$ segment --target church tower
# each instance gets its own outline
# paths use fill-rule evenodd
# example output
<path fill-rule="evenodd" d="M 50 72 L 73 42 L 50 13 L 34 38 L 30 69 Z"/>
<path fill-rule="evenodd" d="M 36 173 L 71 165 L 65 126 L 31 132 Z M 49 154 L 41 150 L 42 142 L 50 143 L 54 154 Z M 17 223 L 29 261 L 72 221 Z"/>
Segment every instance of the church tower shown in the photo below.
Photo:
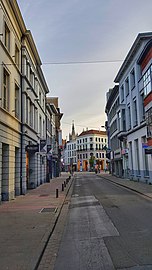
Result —
<path fill-rule="evenodd" d="M 72 133 L 70 134 L 69 132 L 69 141 L 77 139 L 76 138 L 75 130 L 74 123 L 74 119 L 72 122 Z"/>

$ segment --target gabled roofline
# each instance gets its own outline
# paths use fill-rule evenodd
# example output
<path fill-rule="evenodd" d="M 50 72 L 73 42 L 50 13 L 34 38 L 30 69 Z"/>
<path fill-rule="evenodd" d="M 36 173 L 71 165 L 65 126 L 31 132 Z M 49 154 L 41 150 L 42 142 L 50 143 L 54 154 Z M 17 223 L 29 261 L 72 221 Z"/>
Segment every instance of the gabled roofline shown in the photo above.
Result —
<path fill-rule="evenodd" d="M 142 41 L 150 38 L 151 36 L 152 38 L 152 32 L 146 32 L 144 33 L 139 33 L 133 44 L 126 57 L 124 61 L 117 74 L 117 75 L 114 80 L 115 83 L 119 83 L 120 80 L 125 71 L 130 64 L 134 55 L 137 51 L 140 46 Z"/>
<path fill-rule="evenodd" d="M 17 21 L 23 35 L 26 31 L 26 26 L 23 19 L 20 9 L 16 0 L 7 0 L 11 6 L 14 13 Z"/>

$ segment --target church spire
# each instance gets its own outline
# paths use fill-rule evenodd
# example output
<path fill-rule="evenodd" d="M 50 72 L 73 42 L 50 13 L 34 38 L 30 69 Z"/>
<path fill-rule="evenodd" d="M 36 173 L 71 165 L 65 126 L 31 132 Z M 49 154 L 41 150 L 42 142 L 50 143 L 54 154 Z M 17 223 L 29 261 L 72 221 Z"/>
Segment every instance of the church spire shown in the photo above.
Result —
<path fill-rule="evenodd" d="M 72 132 L 73 133 L 69 134 L 69 140 L 75 140 L 76 138 L 75 129 L 74 124 L 74 120 L 72 120 Z"/>
<path fill-rule="evenodd" d="M 72 138 L 75 139 L 75 133 L 74 120 L 72 122 Z"/>

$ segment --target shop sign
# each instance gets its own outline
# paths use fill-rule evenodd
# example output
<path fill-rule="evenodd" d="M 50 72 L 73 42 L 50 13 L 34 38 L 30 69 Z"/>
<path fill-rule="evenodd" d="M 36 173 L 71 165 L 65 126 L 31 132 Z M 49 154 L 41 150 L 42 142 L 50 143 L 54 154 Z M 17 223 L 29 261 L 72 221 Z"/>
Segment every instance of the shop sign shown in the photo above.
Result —
<path fill-rule="evenodd" d="M 128 149 L 122 149 L 121 154 L 124 155 L 128 154 Z"/>
<path fill-rule="evenodd" d="M 25 151 L 30 152 L 34 152 L 32 153 L 36 152 L 39 152 L 39 144 L 35 145 L 34 144 L 32 145 L 28 145 L 25 147 Z"/>
<path fill-rule="evenodd" d="M 46 140 L 40 140 L 40 150 L 42 150 L 46 144 Z"/>
<path fill-rule="evenodd" d="M 114 151 L 114 158 L 116 159 L 120 159 L 121 157 L 121 149 L 118 149 Z"/>
<path fill-rule="evenodd" d="M 142 148 L 146 149 L 147 147 L 148 149 L 148 143 L 142 143 Z"/>
<path fill-rule="evenodd" d="M 145 150 L 145 154 L 151 154 L 152 156 L 152 148 L 146 148 Z"/>

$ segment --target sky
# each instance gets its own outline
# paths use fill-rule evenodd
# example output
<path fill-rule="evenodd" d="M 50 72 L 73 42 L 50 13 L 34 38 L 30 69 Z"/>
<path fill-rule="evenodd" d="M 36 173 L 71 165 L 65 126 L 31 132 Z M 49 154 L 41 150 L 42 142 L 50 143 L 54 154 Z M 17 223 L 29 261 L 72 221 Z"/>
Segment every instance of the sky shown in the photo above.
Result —
<path fill-rule="evenodd" d="M 122 64 L 138 33 L 152 31 L 152 18 L 151 14 L 152 8 L 152 0 L 55 0 L 17 0 L 27 28 L 31 31 L 42 62 L 42 67 L 46 81 L 50 90 L 49 96 L 55 96 L 59 97 L 59 104 L 60 110 L 63 114 L 61 125 L 63 138 L 67 138 L 72 129 L 72 121 L 74 120 L 76 133 L 80 134 L 83 130 L 90 129 L 105 130 L 100 126 L 104 126 L 106 118 L 105 110 L 106 100 L 106 93 L 110 88 L 114 87 L 114 80 Z"/>

